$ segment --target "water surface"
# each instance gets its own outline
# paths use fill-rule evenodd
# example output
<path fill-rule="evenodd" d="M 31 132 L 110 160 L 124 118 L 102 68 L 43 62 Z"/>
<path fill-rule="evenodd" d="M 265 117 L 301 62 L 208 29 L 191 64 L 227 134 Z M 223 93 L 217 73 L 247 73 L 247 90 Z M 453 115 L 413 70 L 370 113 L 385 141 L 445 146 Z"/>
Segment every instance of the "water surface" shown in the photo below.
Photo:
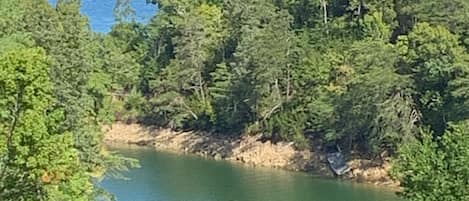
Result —
<path fill-rule="evenodd" d="M 91 27 L 93 31 L 99 32 L 106 33 L 110 31 L 115 22 L 113 11 L 116 1 L 117 0 L 81 0 L 82 3 L 81 12 L 89 18 Z M 136 20 L 139 22 L 146 23 L 156 14 L 157 10 L 157 6 L 152 4 L 147 4 L 145 0 L 131 0 L 131 4 L 133 8 L 136 12 Z M 48 0 L 52 5 L 56 4 L 57 0 Z"/>
<path fill-rule="evenodd" d="M 317 178 L 305 173 L 299 173 L 263 168 L 253 168 L 231 163 L 224 161 L 215 161 L 194 156 L 180 155 L 159 152 L 146 148 L 137 148 L 129 146 L 122 146 L 110 148 L 116 150 L 124 155 L 136 158 L 140 160 L 142 168 L 134 169 L 124 175 L 132 180 L 119 180 L 107 178 L 102 181 L 100 185 L 117 196 L 118 201 L 399 201 L 393 192 L 370 186 Z"/>

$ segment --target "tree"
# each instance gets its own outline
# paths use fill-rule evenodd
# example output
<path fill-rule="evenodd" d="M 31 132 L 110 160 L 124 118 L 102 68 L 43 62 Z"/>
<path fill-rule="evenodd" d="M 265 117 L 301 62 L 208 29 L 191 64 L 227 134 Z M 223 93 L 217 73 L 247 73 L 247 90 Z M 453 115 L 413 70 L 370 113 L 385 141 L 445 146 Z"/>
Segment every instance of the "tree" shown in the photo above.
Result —
<path fill-rule="evenodd" d="M 457 119 L 455 120 L 461 121 L 465 119 L 468 119 L 469 109 L 469 69 L 465 69 L 457 73 L 458 77 L 454 80 L 450 81 L 449 86 L 451 90 L 451 93 L 454 98 L 453 101 L 454 103 L 451 109 L 452 112 L 454 112 L 453 116 Z"/>
<path fill-rule="evenodd" d="M 80 158 L 89 173 L 101 173 L 106 167 L 102 152 L 102 141 L 101 124 L 110 119 L 110 90 L 113 89 L 103 69 L 105 51 L 100 48 L 100 37 L 93 35 L 89 28 L 87 18 L 80 13 L 81 0 L 59 0 L 55 9 L 46 0 L 34 1 L 27 0 L 19 3 L 26 11 L 21 18 L 24 28 L 16 31 L 27 35 L 31 35 L 36 45 L 42 47 L 51 59 L 51 67 L 49 71 L 49 76 L 53 82 L 54 102 L 49 110 L 54 113 L 55 126 L 50 128 L 52 133 L 60 133 L 69 132 L 73 135 L 75 148 L 79 150 Z M 116 81 L 128 80 L 133 78 L 125 79 L 116 79 Z M 125 61 L 130 56 L 123 55 Z M 117 64 L 119 56 L 115 56 Z M 124 74 L 131 77 L 132 74 Z M 111 49 L 109 45 L 105 47 Z"/>
<path fill-rule="evenodd" d="M 242 100 L 247 100 L 245 102 L 253 113 L 254 128 L 263 123 L 279 110 L 292 94 L 292 87 L 291 76 L 293 69 L 291 59 L 295 37 L 290 28 L 291 16 L 284 10 L 277 10 L 274 4 L 267 2 L 255 0 L 251 2 L 244 2 L 239 5 L 244 7 L 241 17 L 240 40 L 238 45 L 234 54 L 234 71 L 236 72 L 235 85 L 243 85 L 243 94 L 236 96 Z"/>
<path fill-rule="evenodd" d="M 145 122 L 169 127 L 241 134 L 256 133 L 275 141 L 282 140 L 298 142 L 302 145 L 308 145 L 308 139 L 319 140 L 321 145 L 338 144 L 367 156 L 376 156 L 383 153 L 395 154 L 399 146 L 406 138 L 414 136 L 420 128 L 428 126 L 436 136 L 443 135 L 449 122 L 468 120 L 469 89 L 467 43 L 467 3 L 463 0 L 441 2 L 434 0 L 326 0 L 196 0 L 147 0 L 159 6 L 159 11 L 148 25 L 131 26 L 132 23 L 120 23 L 110 35 L 113 39 L 109 49 L 117 47 L 104 63 L 109 64 L 111 74 L 122 75 L 115 84 L 129 82 L 137 62 L 141 66 L 138 89 L 132 91 L 132 102 L 142 105 Z M 123 64 L 132 68 L 122 69 Z M 129 4 L 123 0 L 120 4 Z"/>
<path fill-rule="evenodd" d="M 93 185 L 79 159 L 79 152 L 73 148 L 73 139 L 71 133 L 56 133 L 53 128 L 57 126 L 53 120 L 55 113 L 49 111 L 53 103 L 52 83 L 48 76 L 49 62 L 43 50 L 39 48 L 22 48 L 0 53 L 0 93 L 0 135 L 0 199 L 5 200 L 88 200 L 93 197 Z"/>
<path fill-rule="evenodd" d="M 450 125 L 441 138 L 435 139 L 430 131 L 422 130 L 419 137 L 407 139 L 398 152 L 400 153 L 394 163 L 394 174 L 396 178 L 400 180 L 404 190 L 401 195 L 411 201 L 435 201 L 439 200 L 456 201 L 469 199 L 469 141 L 469 133 L 467 123 L 460 122 L 460 123 Z"/>
<path fill-rule="evenodd" d="M 464 74 L 456 72 L 467 72 L 469 57 L 464 51 L 463 47 L 459 46 L 458 37 L 452 34 L 446 29 L 440 26 L 433 27 L 426 23 L 416 24 L 416 28 L 407 36 L 401 37 L 399 45 L 400 46 L 402 65 L 400 65 L 400 70 L 402 74 L 411 75 L 414 81 L 417 93 L 414 99 L 423 115 L 423 123 L 431 126 L 436 135 L 442 134 L 446 127 L 447 122 L 458 119 L 458 113 L 453 113 L 453 110 L 447 110 L 457 104 L 454 100 L 449 83 L 456 79 L 460 79 Z"/>
<path fill-rule="evenodd" d="M 331 71 L 331 67 L 326 56 L 327 52 L 323 52 L 315 48 L 315 44 L 308 44 L 309 39 L 308 36 L 303 36 L 295 41 L 294 46 L 290 51 L 292 61 L 289 76 L 290 87 L 287 99 L 281 110 L 270 119 L 265 132 L 270 133 L 274 139 L 281 140 L 293 140 L 302 148 L 308 147 L 308 142 L 305 137 L 325 132 L 330 129 L 333 114 L 332 95 L 327 89 L 329 82 L 329 78 Z"/>
<path fill-rule="evenodd" d="M 469 24 L 466 20 L 469 16 L 467 9 L 469 9 L 469 2 L 464 0 L 441 1 L 435 0 L 414 0 L 410 1 L 404 0 L 396 1 L 397 5 L 398 18 L 400 21 L 400 28 L 402 32 L 406 33 L 411 30 L 416 25 L 423 22 L 431 24 L 433 26 L 440 26 L 444 27 L 453 33 L 460 36 L 459 40 L 466 48 L 466 52 L 469 45 Z"/>
<path fill-rule="evenodd" d="M 194 93 L 200 101 L 203 108 L 209 107 L 206 79 L 207 73 L 214 70 L 207 69 L 207 66 L 214 56 L 218 47 L 223 39 L 222 14 L 219 7 L 203 4 L 193 9 L 190 12 L 181 16 L 180 30 L 181 36 L 174 39 L 176 58 L 172 61 L 175 62 L 174 66 L 180 68 L 176 79 L 185 79 L 185 83 L 181 83 L 182 90 L 194 90 Z"/>
<path fill-rule="evenodd" d="M 212 98 L 212 104 L 215 111 L 211 119 L 214 124 L 216 130 L 223 132 L 241 132 L 245 123 L 248 120 L 249 112 L 248 108 L 240 108 L 238 107 L 244 103 L 239 102 L 235 95 L 237 91 L 234 87 L 234 81 L 235 75 L 231 66 L 225 63 L 217 64 L 215 71 L 210 74 L 211 78 L 211 83 L 209 87 L 210 94 Z"/>
<path fill-rule="evenodd" d="M 288 9 L 289 13 L 293 16 L 293 28 L 310 28 L 317 27 L 318 24 L 324 25 L 323 23 L 328 21 L 327 8 L 327 1 L 323 0 L 319 1 L 309 0 L 285 0 L 281 1 L 276 1 L 279 7 Z M 322 9 L 318 8 L 322 7 Z"/>
<path fill-rule="evenodd" d="M 210 73 L 214 70 L 213 61 L 224 38 L 224 31 L 221 25 L 222 21 L 222 16 L 221 9 L 215 5 L 201 4 L 196 5 L 186 12 L 168 13 L 170 19 L 175 25 L 174 29 L 175 35 L 171 39 L 170 45 L 172 46 L 171 50 L 175 57 L 170 59 L 168 64 L 161 71 L 159 79 L 150 83 L 154 97 L 152 101 L 155 113 L 164 118 L 165 115 L 170 115 L 174 117 L 180 117 L 178 120 L 171 124 L 180 126 L 191 121 L 202 123 L 200 125 L 209 123 L 209 117 L 212 113 L 209 93 L 207 89 L 209 84 Z"/>
<path fill-rule="evenodd" d="M 355 145 L 365 150 L 366 153 L 378 154 L 384 151 L 395 151 L 397 146 L 405 137 L 413 134 L 414 126 L 418 121 L 412 99 L 411 83 L 408 78 L 397 73 L 395 68 L 398 54 L 393 45 L 387 44 L 382 41 L 362 41 L 354 44 L 350 50 L 344 56 L 345 63 L 339 63 L 340 67 L 333 71 L 339 71 L 333 80 L 339 79 L 340 82 L 334 81 L 331 90 L 337 90 L 335 85 L 342 86 L 335 100 L 336 112 L 336 123 L 335 128 L 337 132 L 326 137 L 334 141 L 338 139 L 347 145 L 351 150 L 353 145 Z M 351 71 L 348 75 L 340 72 L 347 72 Z M 357 144 L 352 142 L 357 140 Z"/>
<path fill-rule="evenodd" d="M 114 10 L 114 16 L 117 22 L 135 21 L 135 11 L 132 7 L 131 2 L 131 0 L 118 0 L 115 5 Z"/>
<path fill-rule="evenodd" d="M 22 22 L 22 17 L 24 14 L 25 10 L 23 6 L 23 4 L 17 4 L 15 1 L 11 0 L 4 0 L 0 2 L 0 12 L 2 15 L 0 18 L 0 37 L 7 36 L 16 32 L 20 29 L 23 28 L 24 24 L 20 22 Z"/>

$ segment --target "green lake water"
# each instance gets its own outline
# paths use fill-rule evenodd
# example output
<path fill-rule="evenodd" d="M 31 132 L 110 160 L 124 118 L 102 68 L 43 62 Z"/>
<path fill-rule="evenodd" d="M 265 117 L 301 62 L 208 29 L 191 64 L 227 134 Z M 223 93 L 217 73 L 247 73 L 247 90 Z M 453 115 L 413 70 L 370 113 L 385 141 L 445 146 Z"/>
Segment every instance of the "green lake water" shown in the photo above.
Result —
<path fill-rule="evenodd" d="M 115 195 L 119 201 L 400 201 L 392 191 L 367 185 L 356 184 L 342 181 L 323 179 L 304 173 L 298 173 L 272 169 L 247 167 L 239 164 L 235 164 L 224 161 L 216 161 L 199 157 L 158 152 L 149 148 L 138 148 L 131 146 L 110 147 L 112 151 L 116 151 L 124 155 L 140 160 L 141 168 L 131 170 L 124 174 L 130 180 L 122 180 L 107 178 L 100 182 L 101 186 Z"/>

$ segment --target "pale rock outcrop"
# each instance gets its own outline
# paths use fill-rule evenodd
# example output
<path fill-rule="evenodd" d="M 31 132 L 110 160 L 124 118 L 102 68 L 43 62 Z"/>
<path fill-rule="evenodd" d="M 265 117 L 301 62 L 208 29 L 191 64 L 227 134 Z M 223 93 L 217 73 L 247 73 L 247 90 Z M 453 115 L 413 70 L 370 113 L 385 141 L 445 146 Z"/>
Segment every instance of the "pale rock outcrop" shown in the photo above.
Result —
<path fill-rule="evenodd" d="M 115 142 L 122 143 L 135 144 L 145 146 L 153 146 L 158 150 L 179 153 L 194 154 L 219 160 L 226 160 L 243 163 L 252 166 L 256 166 L 277 168 L 294 171 L 313 171 L 317 174 L 332 176 L 332 173 L 328 167 L 323 153 L 318 153 L 307 150 L 300 150 L 296 149 L 293 143 L 283 142 L 273 143 L 270 141 L 261 141 L 261 135 L 253 136 L 230 137 L 198 132 L 179 132 L 167 129 L 147 127 L 137 124 L 130 124 L 116 123 L 109 127 L 103 127 L 105 134 L 105 141 L 109 143 Z M 389 163 L 380 164 L 376 164 L 369 160 L 363 160 L 353 160 L 349 162 L 351 170 L 345 177 L 359 182 L 372 183 L 378 185 L 385 185 L 395 187 L 399 185 L 389 177 L 388 173 L 390 169 Z"/>

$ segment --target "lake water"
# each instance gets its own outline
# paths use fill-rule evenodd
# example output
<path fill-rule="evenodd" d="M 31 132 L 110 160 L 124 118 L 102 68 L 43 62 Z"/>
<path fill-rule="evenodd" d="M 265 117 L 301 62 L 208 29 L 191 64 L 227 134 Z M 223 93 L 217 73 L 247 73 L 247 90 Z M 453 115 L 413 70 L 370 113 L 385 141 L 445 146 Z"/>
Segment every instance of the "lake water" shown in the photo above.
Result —
<path fill-rule="evenodd" d="M 109 32 L 112 26 L 115 22 L 115 19 L 113 15 L 113 11 L 116 1 L 117 0 L 82 0 L 82 5 L 81 12 L 89 18 L 91 27 L 94 31 L 99 32 L 105 33 Z M 145 0 L 131 0 L 132 6 L 136 12 L 136 20 L 140 22 L 146 23 L 156 14 L 157 10 L 157 6 L 152 4 L 147 4 Z M 52 5 L 56 4 L 57 0 L 48 0 Z"/>
<path fill-rule="evenodd" d="M 152 149 L 123 145 L 110 148 L 125 155 L 139 159 L 142 167 L 137 169 L 133 169 L 124 174 L 131 180 L 122 180 L 107 178 L 100 182 L 101 186 L 117 196 L 118 201 L 399 201 L 393 192 L 371 186 L 318 178 L 305 173 L 299 173 L 263 168 L 253 168 L 224 161 L 216 161 L 194 156 L 180 155 L 158 152 Z"/>

